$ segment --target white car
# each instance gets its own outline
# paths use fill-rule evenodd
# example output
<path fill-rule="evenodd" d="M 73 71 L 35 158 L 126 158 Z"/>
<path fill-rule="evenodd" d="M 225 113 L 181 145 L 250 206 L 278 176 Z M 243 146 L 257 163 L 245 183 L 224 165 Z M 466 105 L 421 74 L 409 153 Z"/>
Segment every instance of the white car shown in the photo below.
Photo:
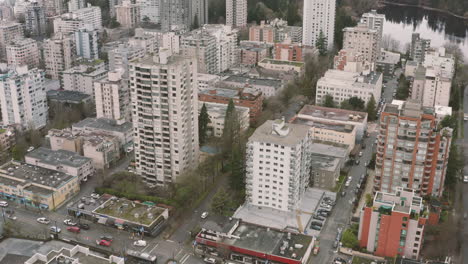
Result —
<path fill-rule="evenodd" d="M 76 226 L 77 224 L 70 219 L 66 219 L 63 221 L 65 225 L 70 226 Z"/>
<path fill-rule="evenodd" d="M 0 201 L 0 207 L 8 207 L 8 203 L 5 201 Z"/>
<path fill-rule="evenodd" d="M 360 152 L 359 153 L 359 157 L 362 157 L 363 153 L 362 151 Z"/>
<path fill-rule="evenodd" d="M 352 181 L 347 180 L 349 181 L 346 181 L 345 186 L 348 187 L 349 187 L 349 186 L 351 182 Z"/>
<path fill-rule="evenodd" d="M 61 229 L 59 227 L 55 226 L 51 226 L 50 229 L 51 232 L 56 233 L 60 233 L 61 231 Z"/>
<path fill-rule="evenodd" d="M 148 243 L 144 240 L 138 240 L 133 243 L 134 246 L 145 247 L 147 244 Z"/>
<path fill-rule="evenodd" d="M 464 184 L 465 183 L 468 183 L 468 175 L 465 175 L 463 179 Z"/>
<path fill-rule="evenodd" d="M 34 150 L 35 148 L 32 146 L 28 148 L 27 151 L 28 152 L 30 152 Z"/>
<path fill-rule="evenodd" d="M 201 214 L 201 218 L 203 219 L 207 218 L 208 214 L 208 212 L 204 212 Z"/>
<path fill-rule="evenodd" d="M 100 196 L 98 195 L 100 194 L 94 193 L 93 192 L 90 196 L 94 199 L 99 199 Z"/>
<path fill-rule="evenodd" d="M 50 222 L 51 221 L 44 217 L 40 217 L 42 218 L 38 218 L 37 221 L 38 222 L 42 224 L 49 224 Z"/>
<path fill-rule="evenodd" d="M 351 181 L 352 180 L 352 176 L 348 176 L 348 177 L 347 181 Z"/>
<path fill-rule="evenodd" d="M 202 260 L 206 263 L 215 264 L 216 262 L 217 261 L 213 258 L 205 258 Z"/>

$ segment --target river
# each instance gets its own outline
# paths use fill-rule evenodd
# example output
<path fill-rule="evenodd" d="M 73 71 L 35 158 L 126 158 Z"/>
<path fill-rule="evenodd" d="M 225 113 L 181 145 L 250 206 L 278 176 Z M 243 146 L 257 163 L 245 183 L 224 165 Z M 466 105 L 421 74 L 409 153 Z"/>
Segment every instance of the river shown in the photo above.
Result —
<path fill-rule="evenodd" d="M 378 13 L 385 14 L 386 18 L 383 33 L 384 35 L 389 34 L 394 39 L 400 41 L 400 48 L 403 52 L 405 48 L 411 41 L 411 33 L 420 33 L 422 38 L 431 39 L 431 46 L 435 47 L 442 46 L 448 42 L 456 44 L 460 47 L 465 57 L 465 62 L 468 62 L 468 21 L 438 12 L 434 11 L 426 10 L 416 7 L 406 7 L 389 5 L 379 9 Z"/>

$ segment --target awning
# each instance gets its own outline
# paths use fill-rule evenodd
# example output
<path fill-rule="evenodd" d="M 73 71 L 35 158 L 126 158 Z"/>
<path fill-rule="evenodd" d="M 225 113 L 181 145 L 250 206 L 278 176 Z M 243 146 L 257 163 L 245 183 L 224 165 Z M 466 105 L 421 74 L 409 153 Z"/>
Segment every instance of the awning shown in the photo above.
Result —
<path fill-rule="evenodd" d="M 124 224 L 126 222 L 124 220 L 120 219 L 116 219 L 114 222 L 115 225 L 120 225 L 120 226 Z"/>

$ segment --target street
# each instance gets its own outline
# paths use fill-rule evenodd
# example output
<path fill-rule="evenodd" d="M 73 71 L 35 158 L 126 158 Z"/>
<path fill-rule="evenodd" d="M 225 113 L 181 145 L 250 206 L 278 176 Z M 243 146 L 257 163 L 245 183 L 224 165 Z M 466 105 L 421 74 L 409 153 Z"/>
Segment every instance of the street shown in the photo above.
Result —
<path fill-rule="evenodd" d="M 468 262 L 468 220 L 465 216 L 462 221 L 463 221 L 463 225 L 462 244 L 460 249 L 461 253 L 462 263 Z M 468 184 L 459 182 L 464 185 L 462 187 L 463 192 L 462 193 L 463 213 L 468 212 Z M 464 175 L 468 175 L 468 163 L 466 162 L 468 159 L 468 138 L 464 136 L 462 140 L 463 149 L 464 153 L 465 166 L 464 171 Z M 465 87 L 463 102 L 463 107 L 465 115 L 468 113 L 468 87 Z M 468 122 L 464 121 L 464 132 L 468 134 Z"/>
<path fill-rule="evenodd" d="M 377 134 L 371 131 L 370 136 L 363 141 L 367 147 L 362 151 L 363 155 L 360 159 L 360 164 L 352 166 L 348 175 L 352 177 L 351 185 L 345 189 L 346 193 L 344 197 L 339 196 L 330 216 L 327 221 L 319 236 L 320 244 L 320 251 L 318 255 L 314 257 L 312 257 L 309 263 L 332 263 L 333 258 L 337 257 L 338 255 L 333 248 L 333 244 L 337 234 L 337 230 L 340 226 L 344 230 L 348 227 L 351 221 L 352 210 L 353 206 L 349 203 L 357 196 L 354 191 L 361 175 L 366 173 L 366 168 L 365 166 L 370 160 L 374 151 L 374 143 Z M 382 97 L 386 99 L 386 103 L 391 103 L 393 97 L 393 93 L 398 85 L 397 78 L 401 74 L 401 69 L 397 69 L 395 73 L 397 77 L 393 78 L 386 83 L 387 87 L 383 90 Z M 374 179 L 367 179 L 368 183 Z M 365 196 L 364 192 L 361 196 Z"/>

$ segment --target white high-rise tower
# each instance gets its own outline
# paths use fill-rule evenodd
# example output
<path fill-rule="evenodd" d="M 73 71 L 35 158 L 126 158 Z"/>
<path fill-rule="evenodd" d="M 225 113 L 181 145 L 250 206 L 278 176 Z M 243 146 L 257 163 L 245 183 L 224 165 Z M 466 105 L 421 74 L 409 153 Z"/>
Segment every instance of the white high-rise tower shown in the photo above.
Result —
<path fill-rule="evenodd" d="M 331 48 L 334 42 L 335 18 L 336 0 L 304 0 L 303 17 L 303 45 L 311 46 L 315 47 L 321 31 L 323 32 L 325 39 L 326 37 L 328 47 Z"/>

